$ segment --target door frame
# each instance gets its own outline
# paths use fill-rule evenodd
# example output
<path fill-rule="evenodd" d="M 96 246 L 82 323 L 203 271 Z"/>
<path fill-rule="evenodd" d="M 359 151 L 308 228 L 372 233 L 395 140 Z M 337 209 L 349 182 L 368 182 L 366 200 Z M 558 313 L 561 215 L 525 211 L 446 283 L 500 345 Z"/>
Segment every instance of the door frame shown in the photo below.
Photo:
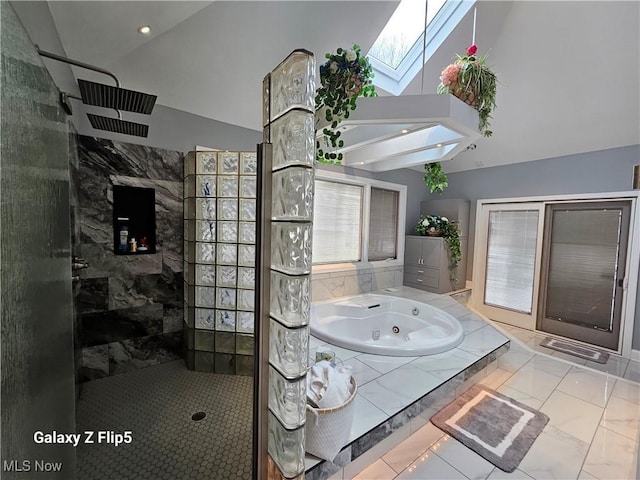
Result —
<path fill-rule="evenodd" d="M 483 206 L 494 204 L 512 204 L 539 203 L 544 210 L 545 204 L 550 203 L 619 200 L 629 200 L 631 204 L 628 246 L 626 262 L 626 275 L 623 288 L 622 313 L 619 344 L 618 350 L 613 352 L 620 354 L 626 358 L 631 358 L 636 304 L 638 292 L 640 267 L 640 210 L 639 205 L 640 191 L 624 191 L 620 192 L 610 192 L 575 194 L 483 199 L 479 199 L 476 203 L 476 212 L 474 238 L 472 285 L 477 286 L 485 285 L 481 275 L 484 275 L 486 254 L 475 255 L 479 252 L 486 252 L 486 245 L 487 233 L 480 231 L 483 227 Z M 473 288 L 469 304 L 476 310 L 482 305 L 484 294 L 479 288 Z M 534 285 L 534 306 L 538 304 L 539 298 L 540 278 L 538 273 L 536 280 L 537 285 Z M 639 354 L 640 350 L 633 350 L 635 357 Z M 541 264 L 536 266 L 536 271 L 540 270 Z M 537 331 L 534 321 L 533 331 Z"/>
<path fill-rule="evenodd" d="M 480 261 L 478 270 L 474 267 L 474 273 L 478 271 L 477 283 L 474 276 L 473 285 L 479 286 L 473 291 L 478 293 L 477 304 L 473 305 L 478 310 L 482 309 L 482 313 L 498 321 L 511 325 L 530 330 L 535 330 L 538 307 L 537 297 L 540 284 L 541 267 L 538 261 L 534 265 L 531 312 L 527 313 L 491 305 L 484 303 L 484 296 L 486 281 L 486 262 Z M 540 258 L 542 254 L 541 232 L 544 220 L 544 205 L 538 202 L 523 202 L 504 204 L 490 202 L 479 206 L 479 220 L 476 224 L 476 245 L 473 252 L 487 252 L 488 247 L 489 233 L 485 228 L 488 224 L 490 210 L 484 207 L 494 207 L 499 210 L 504 205 L 504 211 L 538 211 L 537 228 L 536 259 Z M 479 257 L 484 260 L 484 255 Z M 509 321 L 512 317 L 514 321 Z"/>

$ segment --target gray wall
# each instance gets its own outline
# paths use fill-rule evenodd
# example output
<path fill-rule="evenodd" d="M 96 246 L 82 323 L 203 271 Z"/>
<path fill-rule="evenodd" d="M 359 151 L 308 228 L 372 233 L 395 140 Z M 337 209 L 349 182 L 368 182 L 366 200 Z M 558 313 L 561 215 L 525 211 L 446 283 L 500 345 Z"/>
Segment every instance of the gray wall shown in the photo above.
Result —
<path fill-rule="evenodd" d="M 452 173 L 448 175 L 449 186 L 442 195 L 427 195 L 431 198 L 459 198 L 471 200 L 469 248 L 467 271 L 467 279 L 471 281 L 472 273 L 476 203 L 478 199 L 568 194 L 628 191 L 632 189 L 633 166 L 640 163 L 640 145 L 612 149 L 495 167 Z M 638 295 L 636 312 L 633 347 L 640 350 L 640 297 Z M 411 219 L 408 212 L 408 223 L 417 221 L 418 215 Z"/>
<path fill-rule="evenodd" d="M 68 119 L 58 104 L 58 92 L 9 3 L 0 1 L 1 69 L 1 116 L 0 187 L 2 194 L 0 213 L 2 228 L 0 234 L 1 336 L 1 452 L 3 461 L 31 462 L 31 471 L 27 474 L 4 470 L 1 478 L 74 478 L 75 454 L 72 446 L 35 444 L 33 437 L 35 431 L 74 432 L 74 369 L 69 192 L 69 160 L 70 140 Z M 62 471 L 58 473 L 34 471 L 35 461 L 62 462 Z"/>

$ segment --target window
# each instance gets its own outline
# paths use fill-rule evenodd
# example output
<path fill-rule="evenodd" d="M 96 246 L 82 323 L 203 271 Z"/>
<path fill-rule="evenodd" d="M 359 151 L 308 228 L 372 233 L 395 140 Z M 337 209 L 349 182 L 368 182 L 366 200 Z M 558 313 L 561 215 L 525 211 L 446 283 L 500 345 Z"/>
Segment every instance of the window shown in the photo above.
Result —
<path fill-rule="evenodd" d="M 376 75 L 374 81 L 375 85 L 394 95 L 400 95 L 416 76 L 421 72 L 423 55 L 425 2 L 421 0 L 402 0 L 400 4 L 368 53 L 369 59 Z M 426 35 L 426 47 L 424 51 L 425 64 L 452 32 L 475 4 L 476 0 L 429 0 L 427 16 L 428 23 Z"/>
<path fill-rule="evenodd" d="M 397 258 L 397 238 L 398 206 L 399 192 L 377 188 L 371 188 L 369 235 L 368 249 L 370 261 L 383 260 L 391 258 Z"/>
<path fill-rule="evenodd" d="M 315 184 L 314 207 L 313 254 L 313 263 L 353 262 L 361 260 L 361 246 L 362 230 L 361 225 L 363 194 L 363 187 L 328 181 L 316 180 Z"/>
<path fill-rule="evenodd" d="M 338 174 L 317 170 L 316 174 L 314 204 L 313 247 L 313 261 L 314 265 L 323 264 L 386 261 L 402 262 L 405 213 L 406 213 L 406 186 L 388 183 L 366 178 Z"/>

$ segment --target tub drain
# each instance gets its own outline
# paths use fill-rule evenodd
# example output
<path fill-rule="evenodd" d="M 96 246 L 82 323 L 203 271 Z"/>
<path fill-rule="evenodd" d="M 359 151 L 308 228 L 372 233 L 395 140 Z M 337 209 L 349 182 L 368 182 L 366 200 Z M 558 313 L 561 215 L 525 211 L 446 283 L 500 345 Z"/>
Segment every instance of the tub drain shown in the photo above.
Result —
<path fill-rule="evenodd" d="M 398 334 L 400 330 L 401 329 L 397 326 L 393 326 L 392 329 L 392 330 L 394 334 Z"/>
<path fill-rule="evenodd" d="M 199 421 L 205 418 L 206 414 L 205 412 L 196 412 L 191 417 L 193 421 Z"/>

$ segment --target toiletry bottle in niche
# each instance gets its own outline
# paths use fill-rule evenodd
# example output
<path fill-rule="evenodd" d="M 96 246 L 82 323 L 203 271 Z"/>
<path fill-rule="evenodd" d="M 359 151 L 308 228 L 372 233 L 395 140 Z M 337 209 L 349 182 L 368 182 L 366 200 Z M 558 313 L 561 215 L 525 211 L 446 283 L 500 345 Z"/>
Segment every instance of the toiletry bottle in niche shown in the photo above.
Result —
<path fill-rule="evenodd" d="M 122 225 L 120 228 L 119 235 L 120 239 L 119 244 L 119 251 L 122 252 L 126 252 L 128 249 L 128 234 L 129 234 L 127 225 Z"/>
<path fill-rule="evenodd" d="M 132 252 L 136 252 L 137 250 L 137 243 L 135 238 L 131 238 L 130 242 L 129 243 L 129 251 Z"/>

